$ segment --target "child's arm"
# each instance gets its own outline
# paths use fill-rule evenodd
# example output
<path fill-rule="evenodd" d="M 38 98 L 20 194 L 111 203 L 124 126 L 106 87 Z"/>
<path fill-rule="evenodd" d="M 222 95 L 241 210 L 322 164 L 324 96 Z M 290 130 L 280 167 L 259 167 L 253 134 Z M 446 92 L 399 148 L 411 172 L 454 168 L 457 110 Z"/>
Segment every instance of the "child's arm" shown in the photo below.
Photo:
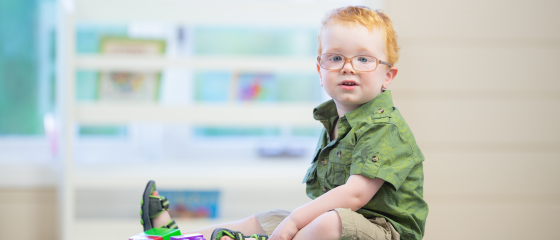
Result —
<path fill-rule="evenodd" d="M 358 175 L 351 175 L 346 184 L 335 188 L 324 194 L 312 201 L 298 208 L 291 213 L 276 229 L 271 240 L 278 239 L 292 239 L 297 232 L 323 213 L 335 208 L 349 208 L 355 211 L 367 204 L 380 188 L 385 181 L 379 178 L 372 179 Z"/>

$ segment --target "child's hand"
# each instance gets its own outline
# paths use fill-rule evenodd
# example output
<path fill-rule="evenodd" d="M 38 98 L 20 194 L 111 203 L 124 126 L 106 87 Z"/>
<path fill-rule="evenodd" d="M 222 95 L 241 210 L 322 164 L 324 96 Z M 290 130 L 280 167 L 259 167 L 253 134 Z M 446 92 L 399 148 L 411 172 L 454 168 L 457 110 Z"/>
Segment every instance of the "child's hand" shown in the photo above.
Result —
<path fill-rule="evenodd" d="M 287 217 L 279 224 L 270 237 L 270 240 L 292 240 L 295 236 L 299 230 L 296 225 L 294 221 L 289 217 Z"/>

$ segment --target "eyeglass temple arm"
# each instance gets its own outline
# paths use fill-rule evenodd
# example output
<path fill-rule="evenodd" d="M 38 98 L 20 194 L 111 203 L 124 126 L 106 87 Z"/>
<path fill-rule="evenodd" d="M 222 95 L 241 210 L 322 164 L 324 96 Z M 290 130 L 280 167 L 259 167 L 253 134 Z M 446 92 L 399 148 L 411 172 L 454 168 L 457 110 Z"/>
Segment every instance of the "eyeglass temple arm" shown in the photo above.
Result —
<path fill-rule="evenodd" d="M 381 60 L 379 60 L 379 63 L 382 64 L 389 65 L 387 66 L 392 67 L 392 64 L 389 63 Z"/>

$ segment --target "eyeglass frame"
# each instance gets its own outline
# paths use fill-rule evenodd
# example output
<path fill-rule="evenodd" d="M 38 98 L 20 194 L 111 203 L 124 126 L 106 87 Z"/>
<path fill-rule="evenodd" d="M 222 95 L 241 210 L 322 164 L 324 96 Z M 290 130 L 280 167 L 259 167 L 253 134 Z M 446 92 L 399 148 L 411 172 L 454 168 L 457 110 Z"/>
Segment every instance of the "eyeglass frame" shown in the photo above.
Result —
<path fill-rule="evenodd" d="M 345 59 L 343 64 L 341 68 L 339 69 L 332 69 L 324 68 L 321 64 L 321 56 L 326 55 L 331 53 L 325 53 L 318 56 L 317 55 L 317 60 L 320 67 L 327 70 L 342 70 L 347 62 L 350 62 L 351 65 L 353 70 L 357 72 L 355 73 L 362 72 L 371 72 L 376 70 L 380 63 L 381 64 L 382 64 L 392 67 L 393 65 L 387 62 L 381 60 L 375 57 L 367 55 L 358 55 L 348 58 L 343 55 L 339 54 L 337 54 L 341 56 Z M 365 71 L 359 71 L 354 68 L 352 60 L 356 57 L 360 57 L 361 56 L 370 57 L 376 59 L 376 66 L 373 70 Z M 332 54 L 335 55 L 337 55 L 336 54 Z"/>

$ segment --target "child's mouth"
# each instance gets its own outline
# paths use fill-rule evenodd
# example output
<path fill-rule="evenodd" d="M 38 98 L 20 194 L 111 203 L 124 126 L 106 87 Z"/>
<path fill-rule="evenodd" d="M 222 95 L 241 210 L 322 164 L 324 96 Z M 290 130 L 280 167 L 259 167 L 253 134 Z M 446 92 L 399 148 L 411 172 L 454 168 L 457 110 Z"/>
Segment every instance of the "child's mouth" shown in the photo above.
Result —
<path fill-rule="evenodd" d="M 342 89 L 347 90 L 351 90 L 358 86 L 358 84 L 352 81 L 343 81 L 340 85 Z"/>

